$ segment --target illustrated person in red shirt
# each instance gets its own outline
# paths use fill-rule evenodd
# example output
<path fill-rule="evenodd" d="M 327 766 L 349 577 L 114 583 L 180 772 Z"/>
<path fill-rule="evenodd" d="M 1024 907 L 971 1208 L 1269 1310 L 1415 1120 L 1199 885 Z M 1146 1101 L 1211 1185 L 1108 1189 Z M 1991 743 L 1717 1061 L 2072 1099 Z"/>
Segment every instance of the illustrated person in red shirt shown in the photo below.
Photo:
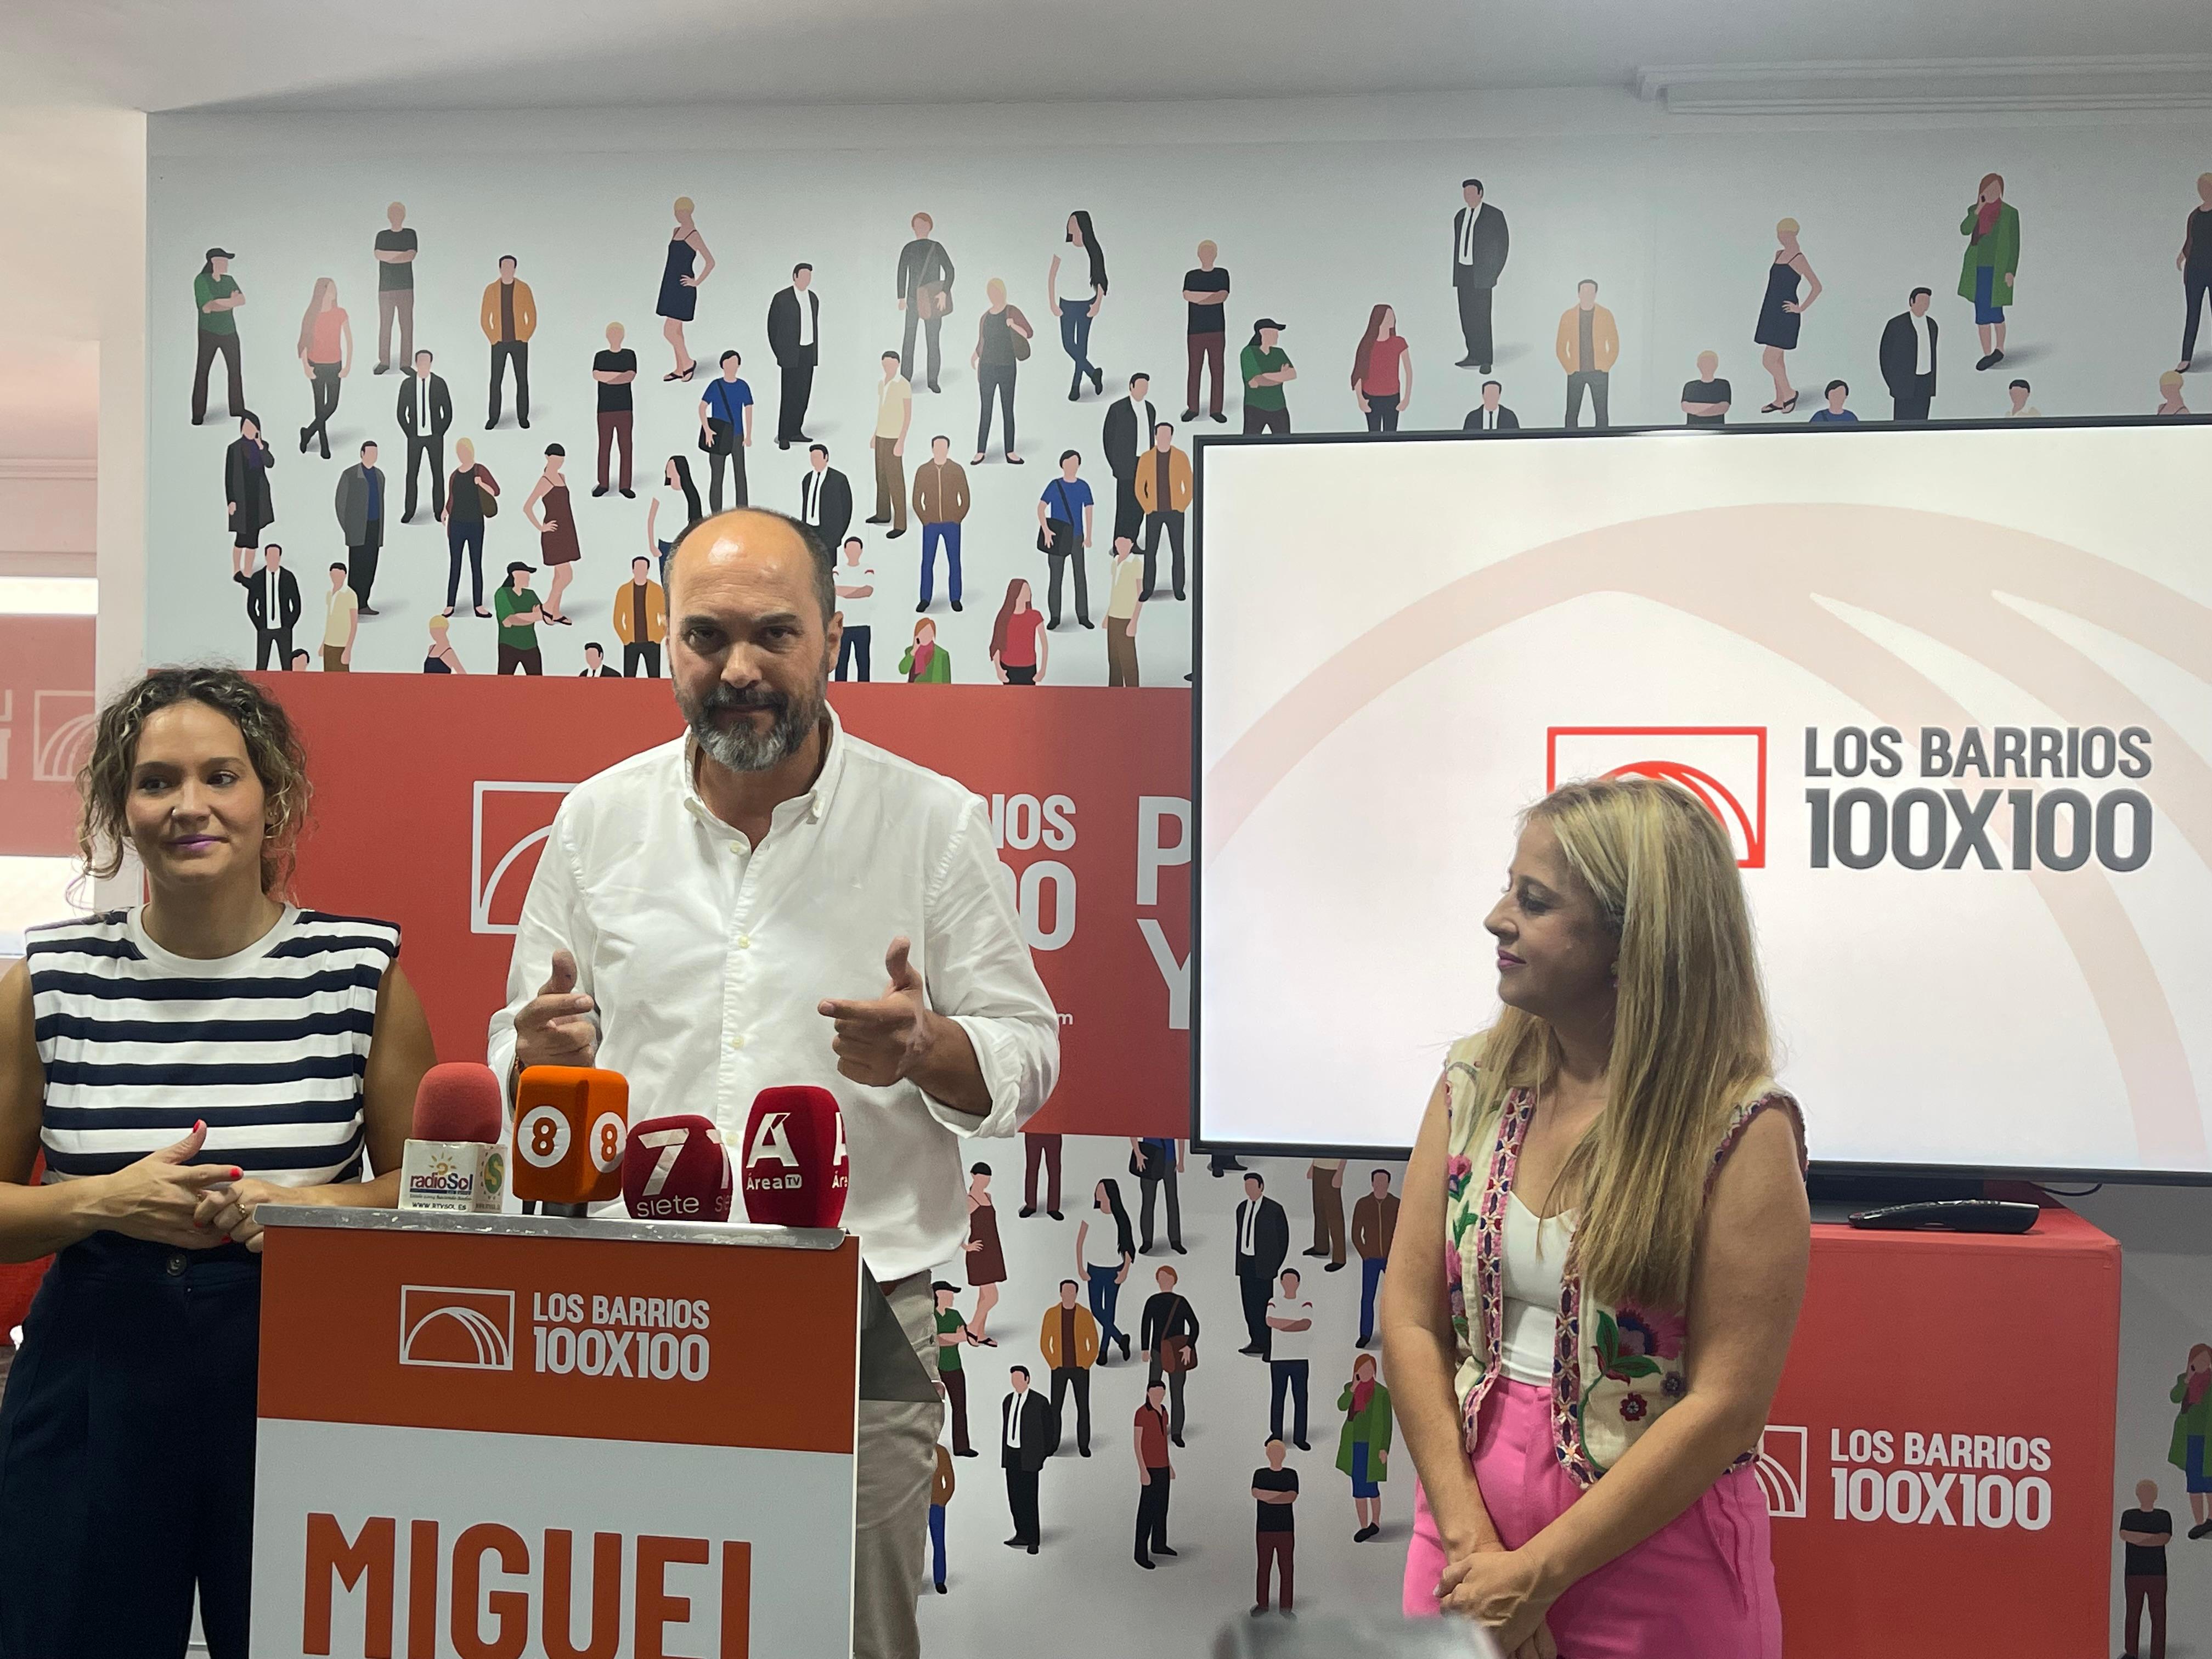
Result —
<path fill-rule="evenodd" d="M 1176 1556 L 1177 1553 L 1167 1542 L 1167 1523 L 1171 1484 L 1176 1476 L 1169 1448 L 1169 1416 L 1164 1402 L 1166 1384 L 1156 1379 L 1148 1384 L 1145 1402 L 1135 1413 L 1133 1443 L 1141 1484 L 1136 1522 L 1134 1560 L 1141 1569 L 1155 1570 L 1154 1555 Z"/>

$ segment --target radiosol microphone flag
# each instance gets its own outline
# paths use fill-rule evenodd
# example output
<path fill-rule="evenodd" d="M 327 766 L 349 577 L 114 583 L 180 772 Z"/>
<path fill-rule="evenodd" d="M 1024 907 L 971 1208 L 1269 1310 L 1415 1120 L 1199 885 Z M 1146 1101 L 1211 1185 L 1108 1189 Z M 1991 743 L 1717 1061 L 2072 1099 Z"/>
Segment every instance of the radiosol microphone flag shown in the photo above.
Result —
<path fill-rule="evenodd" d="M 496 1212 L 502 1207 L 508 1167 L 501 1139 L 505 1111 L 498 1079 L 487 1066 L 457 1061 L 432 1066 L 421 1079 L 404 1152 L 398 1208 L 478 1213 Z"/>

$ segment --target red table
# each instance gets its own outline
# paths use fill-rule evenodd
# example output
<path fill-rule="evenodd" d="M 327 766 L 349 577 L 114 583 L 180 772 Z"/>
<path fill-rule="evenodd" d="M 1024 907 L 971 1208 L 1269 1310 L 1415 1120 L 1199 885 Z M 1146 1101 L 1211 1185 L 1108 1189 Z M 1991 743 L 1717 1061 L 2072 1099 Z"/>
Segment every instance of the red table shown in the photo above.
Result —
<path fill-rule="evenodd" d="M 1841 1224 L 1815 1224 L 1808 1298 L 1768 1428 L 1759 1471 L 1773 1515 L 1773 1551 L 1791 1659 L 1954 1659 L 1973 1653 L 2072 1659 L 2107 1648 L 2120 1282 L 2118 1244 L 2069 1210 L 2050 1206 L 2030 1233 L 2015 1237 L 1855 1231 Z"/>

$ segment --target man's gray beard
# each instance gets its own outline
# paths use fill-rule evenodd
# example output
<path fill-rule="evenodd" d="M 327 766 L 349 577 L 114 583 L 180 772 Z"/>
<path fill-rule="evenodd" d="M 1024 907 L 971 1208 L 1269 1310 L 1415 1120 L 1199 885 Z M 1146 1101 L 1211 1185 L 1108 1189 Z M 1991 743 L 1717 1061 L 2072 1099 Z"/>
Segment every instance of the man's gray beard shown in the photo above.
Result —
<path fill-rule="evenodd" d="M 750 696 L 740 696 L 719 681 L 707 698 L 696 703 L 679 688 L 678 702 L 700 748 L 720 766 L 735 772 L 757 773 L 773 769 L 796 753 L 821 720 L 826 696 L 826 685 L 810 696 L 794 698 L 763 688 Z M 776 716 L 766 730 L 757 729 L 749 720 L 725 727 L 712 719 L 717 713 L 763 708 L 775 708 Z"/>

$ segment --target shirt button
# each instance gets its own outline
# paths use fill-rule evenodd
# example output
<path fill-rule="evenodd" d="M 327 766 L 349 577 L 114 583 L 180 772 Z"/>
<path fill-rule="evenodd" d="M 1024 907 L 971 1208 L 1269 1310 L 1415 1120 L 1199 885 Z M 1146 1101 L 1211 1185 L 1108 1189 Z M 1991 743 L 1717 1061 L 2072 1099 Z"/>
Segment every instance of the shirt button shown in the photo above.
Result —
<path fill-rule="evenodd" d="M 186 1258 L 182 1253 L 173 1253 L 167 1259 L 164 1265 L 166 1273 L 173 1278 L 183 1275 L 187 1265 Z"/>
<path fill-rule="evenodd" d="M 747 950 L 750 948 L 751 942 L 749 935 L 740 935 L 736 941 L 737 947 L 741 950 Z"/>
<path fill-rule="evenodd" d="M 744 843 L 738 842 L 732 842 L 729 845 L 729 848 L 732 852 L 742 854 L 745 850 Z"/>
<path fill-rule="evenodd" d="M 745 1047 L 746 1040 L 744 1036 L 738 1036 L 730 1038 L 729 1046 L 732 1050 L 741 1050 Z"/>

